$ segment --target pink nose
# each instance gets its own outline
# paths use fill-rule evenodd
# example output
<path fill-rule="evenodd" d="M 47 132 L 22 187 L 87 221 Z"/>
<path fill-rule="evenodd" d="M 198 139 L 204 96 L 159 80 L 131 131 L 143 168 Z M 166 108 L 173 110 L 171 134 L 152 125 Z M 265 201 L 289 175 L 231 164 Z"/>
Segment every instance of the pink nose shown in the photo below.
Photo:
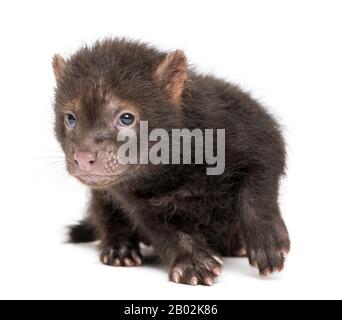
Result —
<path fill-rule="evenodd" d="M 77 164 L 82 171 L 86 171 L 88 172 L 92 170 L 95 165 L 96 159 L 96 153 L 87 151 L 76 151 L 74 155 L 74 159 Z"/>

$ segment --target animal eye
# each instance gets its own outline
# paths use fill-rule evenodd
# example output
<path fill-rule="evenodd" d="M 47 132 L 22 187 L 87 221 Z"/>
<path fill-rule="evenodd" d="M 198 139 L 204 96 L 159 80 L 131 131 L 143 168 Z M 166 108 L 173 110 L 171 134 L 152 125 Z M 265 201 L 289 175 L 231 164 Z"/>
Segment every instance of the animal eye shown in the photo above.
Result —
<path fill-rule="evenodd" d="M 133 124 L 135 120 L 135 116 L 133 114 L 129 113 L 123 113 L 120 117 L 120 119 L 119 117 L 120 125 L 125 126 L 129 126 Z"/>
<path fill-rule="evenodd" d="M 76 118 L 74 114 L 70 113 L 66 113 L 65 116 L 65 123 L 67 127 L 73 129 L 76 125 Z"/>

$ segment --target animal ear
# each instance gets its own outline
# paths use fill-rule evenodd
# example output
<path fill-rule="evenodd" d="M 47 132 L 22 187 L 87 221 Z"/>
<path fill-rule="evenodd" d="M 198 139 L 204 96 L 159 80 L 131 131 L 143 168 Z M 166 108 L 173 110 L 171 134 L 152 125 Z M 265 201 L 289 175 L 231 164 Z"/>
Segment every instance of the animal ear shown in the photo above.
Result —
<path fill-rule="evenodd" d="M 154 78 L 156 82 L 164 87 L 170 99 L 175 105 L 179 105 L 181 102 L 181 98 L 183 91 L 185 82 L 187 78 L 188 70 L 187 60 L 185 55 L 182 51 L 178 50 L 168 54 L 162 61 L 158 66 L 154 74 Z"/>
<path fill-rule="evenodd" d="M 66 62 L 61 55 L 57 54 L 53 57 L 52 64 L 52 65 L 56 81 L 59 82 L 65 70 Z"/>

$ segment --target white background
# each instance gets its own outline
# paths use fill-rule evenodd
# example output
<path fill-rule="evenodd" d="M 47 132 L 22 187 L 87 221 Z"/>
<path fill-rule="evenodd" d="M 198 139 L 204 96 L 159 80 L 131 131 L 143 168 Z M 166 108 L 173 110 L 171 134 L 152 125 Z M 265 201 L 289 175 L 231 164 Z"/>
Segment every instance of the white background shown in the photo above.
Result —
<path fill-rule="evenodd" d="M 276 1 L 272 0 L 244 1 L 177 1 L 64 1 L 13 1 L 0 2 L 0 108 L 1 112 L 0 135 L 1 148 L 0 253 L 0 298 L 34 298 L 177 299 L 322 298 L 342 298 L 341 246 L 342 242 L 341 170 L 342 160 L 341 133 L 342 107 L 342 1 Z M 140 268 L 128 269 L 109 268 L 101 265 L 94 245 L 63 245 L 65 226 L 82 217 L 87 202 L 86 189 L 65 174 L 62 155 L 54 138 L 52 109 L 54 80 L 50 64 L 53 54 L 57 52 L 67 56 L 81 45 L 109 35 L 126 36 L 147 41 L 163 49 L 183 48 L 190 60 L 200 71 L 213 73 L 239 84 L 271 109 L 284 126 L 289 148 L 288 177 L 283 181 L 281 199 L 282 209 L 291 234 L 293 249 L 284 272 L 267 280 L 259 279 L 244 259 L 225 259 L 224 274 L 213 287 L 190 287 L 168 283 L 165 267 L 151 264 Z"/>

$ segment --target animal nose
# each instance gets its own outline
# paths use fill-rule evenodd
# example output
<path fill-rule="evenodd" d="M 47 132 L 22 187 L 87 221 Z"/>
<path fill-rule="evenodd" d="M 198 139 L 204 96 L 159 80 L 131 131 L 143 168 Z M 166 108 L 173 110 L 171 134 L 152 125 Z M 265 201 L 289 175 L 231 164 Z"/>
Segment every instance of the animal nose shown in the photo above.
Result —
<path fill-rule="evenodd" d="M 97 154 L 93 152 L 87 151 L 76 151 L 74 155 L 74 159 L 77 164 L 82 171 L 86 171 L 88 172 L 90 171 L 94 168 L 96 160 Z"/>

